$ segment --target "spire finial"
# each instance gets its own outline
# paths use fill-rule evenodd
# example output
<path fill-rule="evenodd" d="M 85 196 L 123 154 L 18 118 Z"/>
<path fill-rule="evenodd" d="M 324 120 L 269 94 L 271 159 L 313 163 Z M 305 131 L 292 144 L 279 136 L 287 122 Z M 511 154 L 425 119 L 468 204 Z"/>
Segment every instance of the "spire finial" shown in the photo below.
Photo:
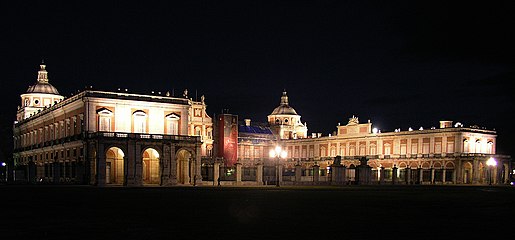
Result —
<path fill-rule="evenodd" d="M 46 64 L 45 66 L 43 59 L 42 62 L 40 65 L 40 70 L 38 72 L 38 77 L 37 79 L 38 83 L 48 83 L 48 72 L 46 70 Z"/>
<path fill-rule="evenodd" d="M 286 90 L 283 90 L 283 93 L 281 99 L 281 105 L 288 105 L 288 98 Z"/>

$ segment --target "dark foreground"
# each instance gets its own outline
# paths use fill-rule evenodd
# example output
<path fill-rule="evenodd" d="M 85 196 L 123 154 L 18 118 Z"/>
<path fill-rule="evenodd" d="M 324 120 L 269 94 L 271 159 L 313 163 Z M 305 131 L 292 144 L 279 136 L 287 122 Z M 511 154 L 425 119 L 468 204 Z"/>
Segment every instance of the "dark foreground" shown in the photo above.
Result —
<path fill-rule="evenodd" d="M 85 186 L 0 186 L 1 219 L 0 239 L 224 239 L 446 239 L 474 239 L 485 236 L 490 238 L 509 237 L 514 236 L 515 202 L 515 187 L 443 186 L 308 187 L 296 188 L 290 187 L 248 188 L 224 187 L 124 188 L 120 187 L 100 188 Z"/>

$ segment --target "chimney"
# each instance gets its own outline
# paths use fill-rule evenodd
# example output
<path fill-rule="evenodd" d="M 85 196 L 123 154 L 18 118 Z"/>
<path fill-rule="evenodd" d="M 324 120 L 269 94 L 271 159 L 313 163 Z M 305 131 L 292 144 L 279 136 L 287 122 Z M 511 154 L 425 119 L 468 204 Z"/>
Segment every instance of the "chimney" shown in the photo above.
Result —
<path fill-rule="evenodd" d="M 251 126 L 251 119 L 244 119 L 245 125 L 246 126 Z"/>

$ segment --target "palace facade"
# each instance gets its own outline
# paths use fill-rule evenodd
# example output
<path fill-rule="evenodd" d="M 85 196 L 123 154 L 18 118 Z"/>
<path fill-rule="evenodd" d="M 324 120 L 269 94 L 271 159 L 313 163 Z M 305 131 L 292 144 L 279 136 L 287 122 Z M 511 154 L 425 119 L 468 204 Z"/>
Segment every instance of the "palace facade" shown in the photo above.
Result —
<path fill-rule="evenodd" d="M 86 89 L 70 97 L 63 97 L 49 82 L 46 66 L 42 64 L 38 73 L 37 82 L 21 95 L 21 102 L 14 127 L 14 155 L 16 179 L 42 183 L 76 183 L 102 186 L 112 184 L 130 186 L 153 185 L 212 185 L 218 182 L 225 185 L 253 185 L 274 184 L 297 185 L 341 184 L 502 184 L 511 181 L 511 157 L 496 154 L 496 131 L 475 127 L 465 127 L 461 124 L 450 121 L 440 121 L 438 128 L 397 130 L 390 132 L 382 132 L 375 129 L 370 121 L 364 123 L 359 121 L 358 117 L 352 116 L 345 125 L 338 124 L 333 135 L 308 134 L 307 123 L 301 123 L 301 116 L 290 104 L 286 90 L 282 94 L 279 105 L 267 117 L 267 123 L 256 123 L 247 118 L 240 122 L 237 115 L 225 113 L 212 117 L 207 115 L 204 95 L 199 102 L 188 97 L 187 90 L 179 97 L 159 93 L 150 95 L 129 93 L 126 89 L 113 92 Z M 279 145 L 285 153 L 285 157 L 271 157 L 270 152 Z M 495 160 L 496 166 L 487 166 L 488 159 Z"/>
<path fill-rule="evenodd" d="M 206 106 L 203 95 L 200 102 L 188 98 L 187 91 L 180 97 L 173 97 L 168 93 L 151 95 L 133 94 L 126 91 L 111 92 L 88 89 L 68 98 L 60 95 L 56 88 L 49 83 L 45 64 L 41 65 L 36 83 L 28 88 L 27 92 L 21 95 L 21 102 L 14 127 L 14 159 L 18 175 L 15 179 L 26 179 L 31 182 L 76 183 L 87 183 L 95 185 L 116 184 L 135 186 L 146 184 L 173 185 L 178 184 L 194 184 L 201 181 L 200 169 L 202 156 L 210 155 L 213 148 L 213 127 L 211 117 L 206 114 Z"/>
<path fill-rule="evenodd" d="M 258 127 L 269 131 L 260 131 L 252 130 L 251 121 L 247 119 L 241 124 L 238 145 L 238 162 L 247 167 L 261 164 L 273 166 L 275 161 L 269 157 L 269 151 L 280 145 L 287 154 L 286 159 L 280 159 L 281 174 L 278 179 L 291 184 L 302 184 L 339 182 L 352 183 L 358 182 L 355 171 L 364 158 L 369 169 L 367 183 L 426 184 L 472 184 L 509 183 L 512 174 L 511 157 L 496 154 L 496 131 L 484 129 L 476 126 L 465 127 L 460 123 L 449 121 L 439 121 L 439 128 L 396 130 L 392 132 L 382 132 L 374 128 L 370 121 L 362 123 L 353 115 L 345 126 L 338 124 L 334 135 L 322 136 L 318 134 L 307 135 L 307 123 L 302 124 L 296 110 L 289 106 L 287 94 L 283 92 L 280 104 L 268 117 L 268 128 Z M 338 165 L 344 169 L 337 180 L 332 172 L 336 160 Z M 492 157 L 495 161 L 497 166 L 487 166 L 487 162 Z M 270 177 L 276 179 L 271 170 Z"/>

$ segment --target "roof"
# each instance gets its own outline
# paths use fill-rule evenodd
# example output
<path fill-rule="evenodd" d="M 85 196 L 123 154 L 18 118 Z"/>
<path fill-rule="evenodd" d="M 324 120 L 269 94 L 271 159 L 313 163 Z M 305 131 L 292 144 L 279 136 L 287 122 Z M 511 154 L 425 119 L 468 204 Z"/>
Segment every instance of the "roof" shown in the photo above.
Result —
<path fill-rule="evenodd" d="M 280 105 L 274 109 L 271 115 L 298 115 L 294 108 L 293 109 L 290 105 L 289 107 L 287 92 L 285 91 L 284 90 L 281 99 Z"/>
<path fill-rule="evenodd" d="M 241 133 L 247 133 L 264 134 L 273 134 L 271 130 L 267 127 L 257 126 L 251 126 L 239 125 L 238 127 L 238 131 Z"/>

